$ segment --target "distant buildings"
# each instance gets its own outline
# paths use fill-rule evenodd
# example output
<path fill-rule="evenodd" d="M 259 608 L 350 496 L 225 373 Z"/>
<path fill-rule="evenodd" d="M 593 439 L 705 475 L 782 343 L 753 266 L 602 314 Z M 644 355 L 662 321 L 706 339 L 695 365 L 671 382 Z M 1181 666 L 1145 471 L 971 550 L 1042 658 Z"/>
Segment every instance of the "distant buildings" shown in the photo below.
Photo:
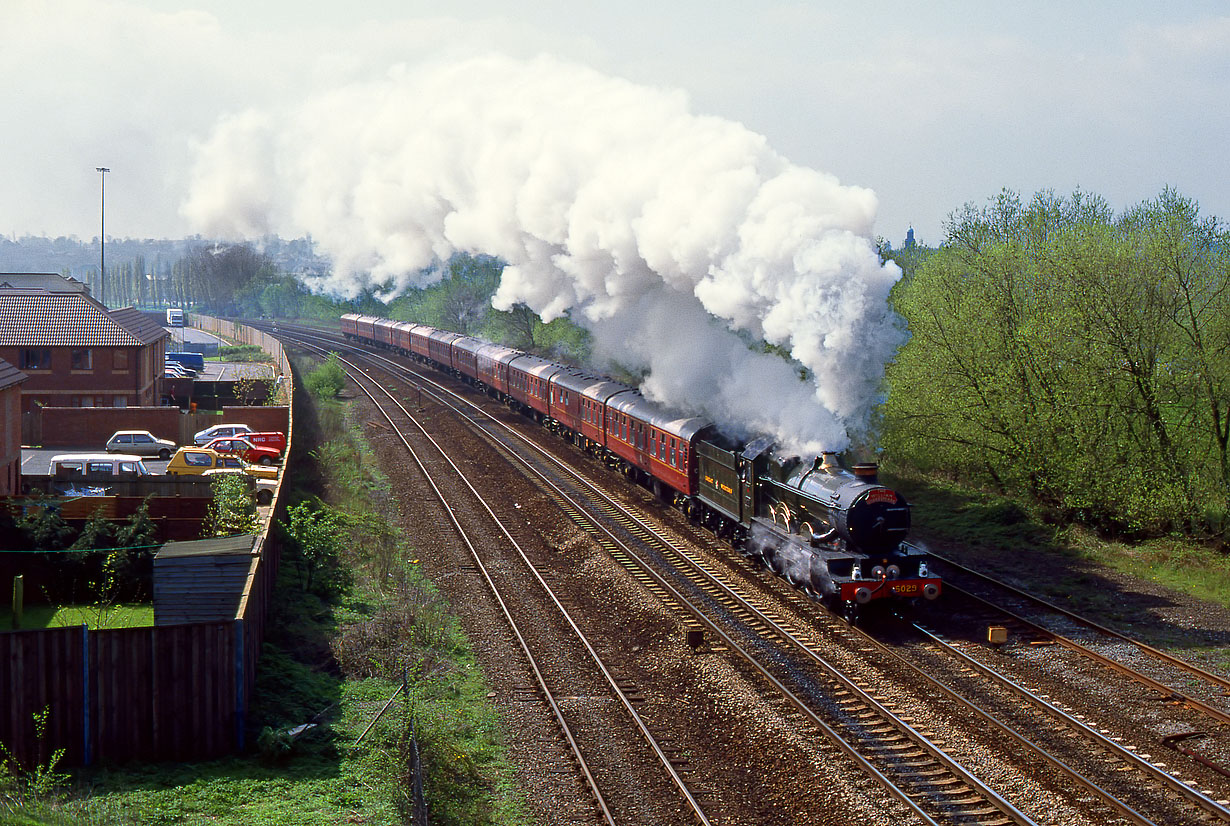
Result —
<path fill-rule="evenodd" d="M 156 322 L 134 308 L 110 311 L 91 297 L 85 284 L 58 275 L 36 273 L 0 274 L 0 357 L 26 375 L 21 391 L 21 411 L 26 414 L 39 406 L 98 406 L 115 407 L 157 405 L 168 333 Z"/>

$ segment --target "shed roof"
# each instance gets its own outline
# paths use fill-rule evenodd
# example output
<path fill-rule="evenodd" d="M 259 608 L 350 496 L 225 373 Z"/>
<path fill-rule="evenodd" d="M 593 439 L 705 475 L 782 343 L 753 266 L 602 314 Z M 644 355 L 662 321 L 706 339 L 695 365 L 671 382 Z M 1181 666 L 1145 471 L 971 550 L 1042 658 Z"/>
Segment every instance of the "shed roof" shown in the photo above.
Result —
<path fill-rule="evenodd" d="M 27 380 L 28 376 L 3 359 L 0 359 L 0 389 L 4 389 L 21 383 Z"/>
<path fill-rule="evenodd" d="M 251 555 L 256 537 L 254 533 L 205 539 L 167 542 L 156 552 L 155 559 L 161 559 L 195 556 L 213 556 L 242 554 Z"/>

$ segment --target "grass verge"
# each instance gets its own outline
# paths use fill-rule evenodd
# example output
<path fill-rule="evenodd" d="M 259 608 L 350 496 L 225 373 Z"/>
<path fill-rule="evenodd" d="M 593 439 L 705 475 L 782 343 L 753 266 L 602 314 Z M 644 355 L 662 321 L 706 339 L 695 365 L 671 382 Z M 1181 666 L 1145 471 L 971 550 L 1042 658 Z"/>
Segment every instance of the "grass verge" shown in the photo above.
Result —
<path fill-rule="evenodd" d="M 1065 563 L 1074 573 L 1047 586 L 1063 594 L 1078 583 L 1080 563 L 1103 567 L 1230 608 L 1230 555 L 1204 544 L 1182 537 L 1163 537 L 1129 543 L 1103 537 L 1080 526 L 1051 524 L 1045 513 L 1006 498 L 940 481 L 901 476 L 885 480 L 903 492 L 914 509 L 914 524 L 929 536 L 970 547 L 973 554 L 993 548 L 998 555 L 1009 559 L 1014 553 L 1031 560 L 1048 557 Z"/>

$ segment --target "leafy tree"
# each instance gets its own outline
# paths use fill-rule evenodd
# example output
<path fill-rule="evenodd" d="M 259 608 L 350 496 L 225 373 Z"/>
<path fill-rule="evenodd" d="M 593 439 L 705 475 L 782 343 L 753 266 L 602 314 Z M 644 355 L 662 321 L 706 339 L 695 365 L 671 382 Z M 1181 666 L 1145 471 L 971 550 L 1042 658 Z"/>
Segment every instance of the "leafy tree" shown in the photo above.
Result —
<path fill-rule="evenodd" d="M 349 584 L 349 573 L 341 563 L 341 554 L 349 532 L 342 514 L 323 504 L 314 507 L 311 502 L 305 501 L 289 508 L 287 512 L 289 522 L 284 524 L 291 542 L 292 548 L 297 554 L 303 573 L 303 586 L 305 591 L 324 596 L 340 592 Z"/>
<path fill-rule="evenodd" d="M 913 278 L 894 293 L 895 308 L 909 321 L 912 338 L 889 369 L 883 443 L 896 458 L 925 471 L 944 473 L 1030 497 L 1113 531 L 1152 532 L 1183 526 L 1193 530 L 1221 530 L 1230 500 L 1230 476 L 1226 471 L 1227 401 L 1230 397 L 1230 307 L 1227 233 L 1215 219 L 1200 218 L 1195 203 L 1170 191 L 1117 217 L 1103 199 L 1079 192 L 1065 198 L 1044 191 L 1027 204 L 1006 191 L 982 210 L 969 205 L 949 218 L 945 245 L 922 261 Z"/>
<path fill-rule="evenodd" d="M 240 473 L 218 474 L 211 483 L 212 497 L 202 535 L 206 537 L 234 536 L 255 531 L 258 525 L 257 511 L 251 488 L 252 481 L 244 474 Z"/>

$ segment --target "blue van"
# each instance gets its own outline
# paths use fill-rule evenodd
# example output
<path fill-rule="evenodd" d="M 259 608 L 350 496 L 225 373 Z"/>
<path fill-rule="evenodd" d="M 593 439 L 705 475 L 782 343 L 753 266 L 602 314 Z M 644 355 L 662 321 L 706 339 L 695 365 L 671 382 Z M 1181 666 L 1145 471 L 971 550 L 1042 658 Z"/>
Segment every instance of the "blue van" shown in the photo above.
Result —
<path fill-rule="evenodd" d="M 204 359 L 203 355 L 199 353 L 183 352 L 168 352 L 164 355 L 167 360 L 177 362 L 199 373 L 204 370 Z"/>

